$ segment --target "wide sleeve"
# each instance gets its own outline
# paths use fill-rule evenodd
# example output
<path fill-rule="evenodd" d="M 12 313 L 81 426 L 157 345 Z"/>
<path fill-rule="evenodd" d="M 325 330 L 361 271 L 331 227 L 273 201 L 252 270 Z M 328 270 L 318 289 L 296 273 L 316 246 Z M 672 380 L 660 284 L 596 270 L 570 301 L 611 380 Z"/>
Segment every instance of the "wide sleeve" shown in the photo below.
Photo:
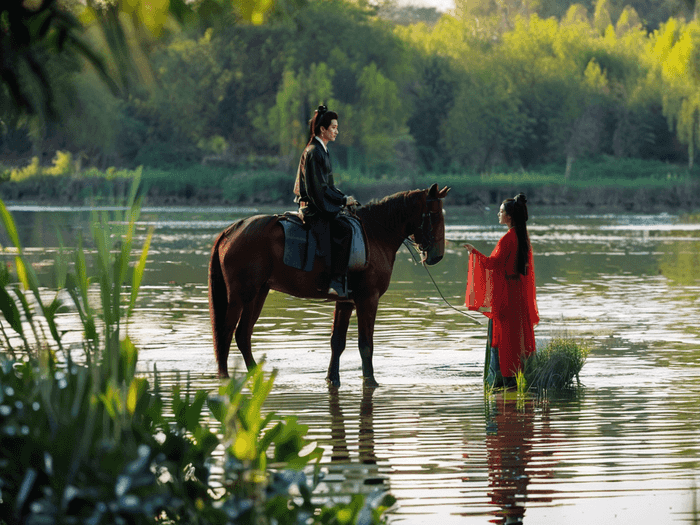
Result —
<path fill-rule="evenodd" d="M 314 147 L 306 157 L 305 175 L 307 192 L 309 199 L 315 207 L 325 213 L 332 214 L 336 214 L 346 203 L 346 196 L 339 190 L 335 187 L 330 166 L 330 159 L 327 153 L 320 151 L 320 148 Z"/>
<path fill-rule="evenodd" d="M 501 238 L 489 257 L 475 249 L 469 257 L 469 268 L 467 276 L 467 287 L 464 304 L 467 308 L 481 312 L 487 317 L 492 318 L 494 313 L 498 312 L 504 295 L 506 268 L 512 255 L 512 236 L 510 231 Z"/>
<path fill-rule="evenodd" d="M 499 240 L 490 256 L 486 256 L 477 250 L 473 249 L 469 259 L 469 263 L 467 285 L 465 297 L 465 305 L 468 309 L 483 312 L 487 317 L 492 318 L 494 313 L 498 312 L 505 297 L 506 276 L 507 268 L 510 264 L 515 253 L 513 246 L 513 239 L 517 244 L 517 238 L 511 230 Z"/>
<path fill-rule="evenodd" d="M 474 249 L 469 258 L 469 263 L 467 285 L 465 299 L 465 305 L 469 310 L 480 311 L 489 318 L 493 317 L 491 311 L 493 295 L 493 271 L 486 268 L 483 263 L 485 256 Z"/>

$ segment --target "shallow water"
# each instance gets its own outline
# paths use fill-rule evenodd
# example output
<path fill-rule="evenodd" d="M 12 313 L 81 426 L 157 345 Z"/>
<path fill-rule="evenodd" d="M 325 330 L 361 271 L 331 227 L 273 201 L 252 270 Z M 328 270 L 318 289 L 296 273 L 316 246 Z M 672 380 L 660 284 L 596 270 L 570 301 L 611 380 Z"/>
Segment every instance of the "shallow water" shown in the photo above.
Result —
<path fill-rule="evenodd" d="M 683 224 L 673 215 L 547 215 L 533 208 L 529 228 L 534 250 L 541 322 L 535 331 L 539 342 L 563 333 L 588 341 L 592 349 L 575 391 L 541 400 L 485 395 L 482 386 L 486 320 L 463 310 L 467 260 L 460 243 L 468 241 L 488 253 L 504 232 L 495 222 L 495 210 L 476 216 L 447 208 L 449 246 L 444 261 L 429 269 L 441 292 L 437 291 L 424 267 L 415 264 L 406 247 L 400 250 L 390 289 L 381 301 L 375 338 L 375 376 L 382 387 L 363 391 L 355 323 L 351 324 L 347 348 L 341 360 L 341 389 L 329 392 L 324 380 L 328 363 L 332 304 L 271 293 L 254 334 L 254 356 L 279 374 L 265 408 L 282 416 L 293 415 L 309 427 L 309 437 L 325 450 L 322 463 L 328 477 L 320 489 L 341 499 L 355 492 L 386 488 L 399 500 L 388 516 L 393 524 L 503 523 L 520 516 L 524 523 L 697 523 L 700 518 L 700 302 L 700 224 Z M 143 210 L 137 236 L 143 241 L 149 226 L 156 227 L 139 306 L 128 332 L 140 348 L 140 368 L 145 372 L 157 365 L 167 383 L 189 372 L 193 387 L 214 390 L 218 385 L 210 332 L 206 283 L 209 250 L 216 234 L 236 218 L 256 211 L 249 209 L 152 209 Z M 41 275 L 48 275 L 54 250 L 35 247 L 57 246 L 55 231 L 61 229 L 64 240 L 87 228 L 87 209 L 14 209 L 25 247 Z M 76 328 L 66 338 L 79 337 L 74 321 L 66 315 L 63 326 Z M 241 361 L 233 350 L 230 366 L 241 368 Z"/>

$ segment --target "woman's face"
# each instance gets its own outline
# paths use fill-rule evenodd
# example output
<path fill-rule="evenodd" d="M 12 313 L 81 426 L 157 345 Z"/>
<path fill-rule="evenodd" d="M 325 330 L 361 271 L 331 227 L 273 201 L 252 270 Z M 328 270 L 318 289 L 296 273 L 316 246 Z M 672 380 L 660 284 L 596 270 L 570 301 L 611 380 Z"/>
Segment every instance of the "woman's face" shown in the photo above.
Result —
<path fill-rule="evenodd" d="M 503 224 L 509 227 L 511 226 L 512 220 L 511 216 L 506 213 L 503 203 L 500 207 L 498 215 L 499 223 L 499 224 Z"/>
<path fill-rule="evenodd" d="M 331 142 L 335 140 L 338 134 L 338 123 L 337 119 L 333 119 L 330 124 L 328 128 L 320 127 L 320 138 L 326 142 L 326 143 Z"/>

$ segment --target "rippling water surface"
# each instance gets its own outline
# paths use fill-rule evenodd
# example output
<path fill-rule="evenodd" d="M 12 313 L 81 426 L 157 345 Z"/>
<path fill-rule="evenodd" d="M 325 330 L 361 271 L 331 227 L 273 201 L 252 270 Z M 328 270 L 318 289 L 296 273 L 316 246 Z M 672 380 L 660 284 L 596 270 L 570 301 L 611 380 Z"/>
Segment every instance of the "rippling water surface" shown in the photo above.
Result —
<path fill-rule="evenodd" d="M 538 302 L 542 320 L 535 332 L 539 342 L 563 333 L 590 342 L 592 349 L 576 390 L 542 400 L 483 394 L 482 381 L 485 339 L 484 319 L 463 315 L 466 255 L 459 247 L 466 240 L 488 253 L 505 231 L 496 224 L 495 210 L 476 216 L 447 208 L 449 245 L 444 261 L 429 270 L 441 293 L 404 247 L 399 253 L 391 287 L 381 301 L 375 337 L 375 376 L 381 388 L 363 390 L 355 324 L 350 327 L 348 346 L 341 360 L 341 389 L 329 392 L 324 380 L 328 363 L 332 305 L 271 293 L 254 334 L 254 355 L 280 372 L 265 408 L 282 416 L 293 415 L 309 427 L 309 438 L 323 448 L 324 491 L 338 498 L 382 488 L 390 491 L 398 500 L 389 515 L 390 523 L 423 524 L 548 523 L 698 523 L 700 519 L 700 254 L 700 225 L 680 222 L 677 216 L 586 215 L 556 216 L 531 209 L 530 233 L 535 252 Z M 168 382 L 187 371 L 195 388 L 217 389 L 208 313 L 206 281 L 209 250 L 216 234 L 236 218 L 256 210 L 145 209 L 138 230 L 142 240 L 149 226 L 156 226 L 139 308 L 129 332 L 141 348 L 140 365 L 145 372 L 156 365 Z M 51 251 L 30 246 L 59 246 L 51 240 L 55 227 L 71 232 L 81 228 L 85 209 L 15 209 L 25 243 L 38 268 L 51 265 Z M 234 350 L 229 365 L 243 366 Z"/>

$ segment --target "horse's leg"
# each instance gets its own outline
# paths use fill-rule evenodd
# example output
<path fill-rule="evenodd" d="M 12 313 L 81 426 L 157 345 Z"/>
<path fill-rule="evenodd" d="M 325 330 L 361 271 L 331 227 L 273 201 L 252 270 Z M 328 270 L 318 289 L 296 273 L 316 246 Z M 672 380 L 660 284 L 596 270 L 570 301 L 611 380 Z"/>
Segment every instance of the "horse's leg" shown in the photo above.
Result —
<path fill-rule="evenodd" d="M 339 366 L 340 357 L 345 348 L 349 323 L 354 307 L 353 303 L 347 302 L 337 302 L 335 308 L 331 340 L 331 348 L 332 352 L 326 380 L 332 387 L 340 387 Z"/>
<path fill-rule="evenodd" d="M 373 336 L 378 304 L 378 297 L 376 298 L 371 298 L 360 301 L 356 301 L 358 325 L 358 345 L 362 362 L 364 386 L 371 387 L 379 386 L 374 377 L 372 358 L 373 358 Z"/>
<path fill-rule="evenodd" d="M 219 377 L 225 378 L 229 376 L 227 362 L 234 331 L 239 320 L 242 310 L 240 303 L 227 285 L 220 259 L 220 244 L 223 237 L 223 233 L 215 242 L 210 260 L 209 271 L 209 306 L 215 354 Z"/>
<path fill-rule="evenodd" d="M 235 334 L 237 345 L 244 359 L 247 369 L 250 370 L 257 365 L 252 354 L 252 346 L 251 342 L 254 326 L 260 315 L 269 291 L 268 285 L 263 285 L 253 300 L 245 305 Z"/>
<path fill-rule="evenodd" d="M 215 336 L 215 352 L 218 368 L 218 376 L 221 378 L 228 378 L 228 358 L 233 335 L 240 318 L 242 309 L 238 306 L 229 305 L 226 310 L 226 314 L 225 321 L 219 329 L 224 333 Z"/>

